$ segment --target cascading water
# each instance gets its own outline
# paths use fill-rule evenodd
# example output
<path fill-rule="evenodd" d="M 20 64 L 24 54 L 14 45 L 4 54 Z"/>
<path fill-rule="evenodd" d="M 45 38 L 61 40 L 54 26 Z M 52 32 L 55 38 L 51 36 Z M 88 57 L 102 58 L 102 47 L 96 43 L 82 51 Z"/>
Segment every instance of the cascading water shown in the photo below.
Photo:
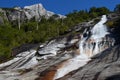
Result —
<path fill-rule="evenodd" d="M 58 78 L 62 77 L 70 72 L 79 68 L 83 66 L 90 60 L 91 60 L 90 57 L 102 51 L 111 46 L 112 46 L 112 44 L 111 42 L 113 42 L 112 40 L 108 46 L 107 43 L 109 43 L 109 41 L 107 41 L 106 35 L 110 33 L 107 32 L 107 29 L 105 25 L 104 24 L 107 20 L 107 19 L 106 15 L 103 15 L 100 21 L 90 30 L 85 29 L 85 31 L 84 31 L 82 36 L 80 37 L 82 37 L 79 43 L 80 56 L 79 54 L 78 56 L 73 58 L 69 60 L 65 63 L 64 62 L 63 66 L 58 69 L 56 74 L 55 75 L 54 79 L 58 79 Z"/>
<path fill-rule="evenodd" d="M 103 15 L 100 21 L 101 22 L 99 22 L 94 26 L 90 32 L 91 34 L 91 36 L 88 40 L 89 35 L 86 35 L 86 36 L 81 39 L 79 46 L 80 52 L 80 56 L 84 54 L 86 54 L 87 57 L 90 57 L 94 55 L 92 54 L 96 54 L 100 52 L 101 52 L 101 47 L 105 46 L 100 44 L 103 44 L 100 42 L 104 40 L 101 40 L 108 34 L 109 34 L 107 31 L 107 29 L 105 25 L 104 24 L 107 20 L 107 19 L 106 15 Z M 87 30 L 86 33 L 87 34 Z"/>
<path fill-rule="evenodd" d="M 100 22 L 95 25 L 91 31 L 92 33 L 92 38 L 97 39 L 102 38 L 100 37 L 105 37 L 106 34 L 108 34 L 106 26 L 104 24 L 107 20 L 107 19 L 106 15 L 103 15 Z"/>

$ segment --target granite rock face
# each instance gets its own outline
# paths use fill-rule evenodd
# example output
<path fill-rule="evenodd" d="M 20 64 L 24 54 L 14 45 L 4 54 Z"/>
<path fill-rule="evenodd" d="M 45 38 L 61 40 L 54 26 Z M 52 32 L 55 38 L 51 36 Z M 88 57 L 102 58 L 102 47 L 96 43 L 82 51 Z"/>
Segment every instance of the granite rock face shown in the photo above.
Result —
<path fill-rule="evenodd" d="M 26 20 L 30 20 L 35 18 L 35 21 L 40 21 L 43 16 L 47 19 L 53 16 L 53 15 L 57 15 L 57 17 L 55 18 L 60 19 L 66 18 L 66 16 L 58 14 L 56 14 L 53 12 L 46 10 L 40 2 L 39 4 L 29 5 L 31 6 L 26 6 L 23 8 L 19 7 L 4 9 L 2 9 L 1 7 L 0 12 L 4 14 L 4 17 L 7 17 L 7 21 L 8 20 L 11 22 L 16 20 L 20 20 L 20 22 L 25 22 Z"/>
<path fill-rule="evenodd" d="M 120 78 L 120 45 L 118 45 L 113 47 L 112 47 L 104 51 L 99 54 L 95 55 L 89 63 L 81 68 L 80 68 L 77 70 L 72 72 L 60 79 L 57 80 L 119 80 Z"/>

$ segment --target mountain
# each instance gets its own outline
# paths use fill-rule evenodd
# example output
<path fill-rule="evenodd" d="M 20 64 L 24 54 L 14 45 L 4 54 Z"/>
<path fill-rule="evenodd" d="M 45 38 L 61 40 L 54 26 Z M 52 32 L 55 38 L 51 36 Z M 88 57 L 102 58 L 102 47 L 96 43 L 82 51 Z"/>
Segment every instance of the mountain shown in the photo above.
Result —
<path fill-rule="evenodd" d="M 7 20 L 12 21 L 20 19 L 21 22 L 22 20 L 22 22 L 26 20 L 30 20 L 34 18 L 36 19 L 34 20 L 40 21 L 42 17 L 45 17 L 47 19 L 55 15 L 56 15 L 56 18 L 59 19 L 66 18 L 66 16 L 58 14 L 53 13 L 55 12 L 48 11 L 45 9 L 41 3 L 37 4 L 31 5 L 30 6 L 26 6 L 23 8 L 19 7 L 11 8 L 2 8 L 0 9 L 0 13 L 1 13 L 5 14 L 3 16 L 7 18 Z M 1 19 L 0 22 L 3 23 L 3 19 Z"/>
<path fill-rule="evenodd" d="M 44 8 L 42 4 L 34 4 L 36 5 L 26 6 L 23 8 L 26 15 L 28 19 L 30 19 L 35 16 L 37 16 L 37 18 L 40 18 L 41 16 L 45 16 L 45 18 L 48 18 L 56 14 L 54 12 L 48 11 Z M 59 18 L 66 18 L 66 16 L 61 15 L 57 14 L 56 15 L 58 15 Z"/>

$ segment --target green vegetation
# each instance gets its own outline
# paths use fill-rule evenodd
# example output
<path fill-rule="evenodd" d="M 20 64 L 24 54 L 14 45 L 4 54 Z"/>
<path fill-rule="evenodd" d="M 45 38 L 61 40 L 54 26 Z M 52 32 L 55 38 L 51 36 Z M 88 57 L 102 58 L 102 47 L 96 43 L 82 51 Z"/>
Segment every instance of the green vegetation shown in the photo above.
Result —
<path fill-rule="evenodd" d="M 0 12 L 0 16 L 3 16 L 3 14 L 4 13 Z"/>
<path fill-rule="evenodd" d="M 117 20 L 113 21 L 109 21 L 105 24 L 111 28 L 114 28 L 116 26 L 120 26 L 119 24 L 120 20 L 119 19 L 116 21 Z M 120 4 L 117 4 L 115 8 L 114 9 L 114 13 L 115 13 L 119 14 L 120 12 Z M 115 17 L 115 16 L 114 15 L 114 17 Z"/>
<path fill-rule="evenodd" d="M 20 46 L 21 44 L 30 43 L 42 43 L 54 37 L 56 37 L 62 35 L 70 28 L 79 23 L 84 21 L 88 21 L 92 19 L 102 15 L 104 14 L 108 14 L 110 12 L 107 8 L 103 7 L 99 8 L 93 7 L 88 11 L 86 10 L 82 10 L 78 11 L 74 10 L 74 11 L 66 15 L 68 17 L 64 19 L 53 19 L 58 16 L 55 15 L 48 19 L 45 19 L 44 17 L 40 20 L 42 21 L 38 23 L 38 30 L 36 29 L 37 27 L 37 22 L 33 21 L 35 20 L 33 19 L 29 21 L 27 21 L 21 24 L 21 28 L 19 31 L 18 26 L 18 25 L 17 21 L 11 22 L 7 22 L 6 20 L 4 25 L 0 25 L 0 62 L 4 61 L 11 58 L 11 49 L 17 46 Z M 5 8 L 5 10 L 9 10 L 7 9 Z M 12 10 L 14 9 L 9 9 Z"/>
<path fill-rule="evenodd" d="M 120 4 L 116 5 L 116 6 L 114 10 L 116 12 L 120 13 Z"/>
<path fill-rule="evenodd" d="M 112 25 L 114 25 L 114 21 L 109 21 L 105 24 L 108 26 L 109 26 L 109 28 L 115 27 Z"/>

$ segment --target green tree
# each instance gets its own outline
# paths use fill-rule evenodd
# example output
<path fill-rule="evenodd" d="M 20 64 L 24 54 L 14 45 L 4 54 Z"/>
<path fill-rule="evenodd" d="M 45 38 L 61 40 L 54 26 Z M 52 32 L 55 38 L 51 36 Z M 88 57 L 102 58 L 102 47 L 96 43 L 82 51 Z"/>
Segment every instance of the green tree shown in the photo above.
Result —
<path fill-rule="evenodd" d="M 115 8 L 114 7 L 114 11 L 120 13 L 120 4 L 117 4 Z"/>

